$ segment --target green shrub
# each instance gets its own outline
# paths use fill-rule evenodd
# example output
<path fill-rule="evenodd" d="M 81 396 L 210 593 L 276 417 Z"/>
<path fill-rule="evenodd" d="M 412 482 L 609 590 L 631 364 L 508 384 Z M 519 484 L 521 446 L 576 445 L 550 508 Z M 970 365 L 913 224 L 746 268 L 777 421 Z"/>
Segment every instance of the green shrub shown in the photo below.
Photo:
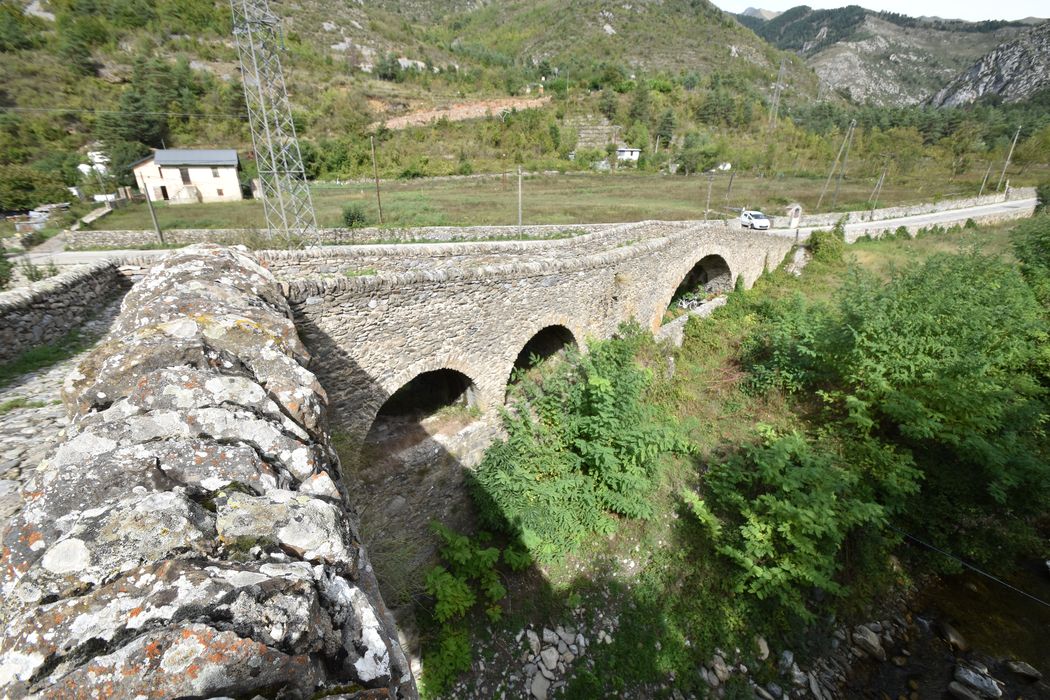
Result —
<path fill-rule="evenodd" d="M 612 514 L 635 518 L 649 517 L 653 511 L 649 500 L 662 454 L 689 450 L 675 420 L 665 411 L 644 401 L 652 380 L 650 372 L 639 365 L 634 356 L 650 338 L 636 327 L 622 329 L 623 337 L 594 343 L 586 356 L 575 350 L 567 352 L 567 360 L 550 369 L 538 384 L 524 379 L 522 396 L 503 417 L 509 436 L 489 448 L 474 477 L 473 489 L 480 516 L 487 525 L 511 531 L 539 559 L 553 559 L 573 550 L 595 533 L 609 533 L 616 527 Z"/>
<path fill-rule="evenodd" d="M 1036 212 L 1041 213 L 1046 212 L 1048 207 L 1050 207 L 1050 182 L 1043 182 L 1036 187 L 1037 203 Z"/>
<path fill-rule="evenodd" d="M 13 276 L 14 266 L 4 253 L 0 253 L 0 290 L 7 288 L 9 285 Z"/>
<path fill-rule="evenodd" d="M 815 231 L 811 234 L 808 244 L 815 260 L 832 264 L 841 263 L 845 253 L 846 245 L 844 233 L 845 219 L 839 221 L 831 231 Z"/>
<path fill-rule="evenodd" d="M 464 619 L 481 598 L 486 603 L 485 614 L 493 623 L 502 617 L 502 608 L 499 603 L 507 594 L 497 567 L 501 557 L 514 570 L 521 570 L 531 564 L 531 557 L 514 546 L 501 550 L 493 546 L 482 546 L 488 536 L 481 532 L 475 539 L 459 534 L 439 523 L 433 522 L 430 529 L 442 542 L 439 551 L 443 564 L 432 568 L 426 578 L 426 591 L 433 599 L 433 617 L 440 625 L 435 636 L 424 644 L 423 681 L 427 694 L 441 694 L 457 676 L 470 668 L 472 654 Z"/>
<path fill-rule="evenodd" d="M 978 228 L 978 226 L 974 219 L 968 218 L 965 222 L 963 228 L 967 230 L 970 230 Z"/>
<path fill-rule="evenodd" d="M 350 228 L 354 228 L 364 226 L 369 223 L 369 218 L 363 205 L 352 203 L 344 206 L 342 210 L 342 220 L 345 227 Z"/>
<path fill-rule="evenodd" d="M 1036 216 L 1021 223 L 1012 230 L 1011 236 L 1014 252 L 1020 263 L 1020 269 L 1026 280 L 1043 304 L 1050 306 L 1050 211 Z"/>
<path fill-rule="evenodd" d="M 841 551 L 848 537 L 866 527 L 866 536 L 875 536 L 886 518 L 883 507 L 869 499 L 860 485 L 861 475 L 843 463 L 840 456 L 814 447 L 797 433 L 780 436 L 765 428 L 762 443 L 745 449 L 709 469 L 702 480 L 707 501 L 688 491 L 682 494 L 688 508 L 707 530 L 719 553 L 729 558 L 738 568 L 736 590 L 771 602 L 807 621 L 814 618 L 806 599 L 814 587 L 836 596 L 848 592 L 835 578 L 842 565 Z"/>
<path fill-rule="evenodd" d="M 873 484 L 883 489 L 908 466 L 875 448 L 881 446 L 913 460 L 923 479 L 922 495 L 901 516 L 906 525 L 972 559 L 985 562 L 1030 542 L 1032 517 L 1041 512 L 1050 476 L 1043 424 L 1050 353 L 1046 352 L 1048 331 L 1042 309 L 1019 272 L 997 259 L 973 253 L 933 256 L 922 265 L 905 268 L 884 284 L 869 275 L 852 274 L 843 288 L 837 308 L 792 302 L 766 316 L 746 345 L 756 384 L 780 388 L 803 397 L 816 392 L 826 405 L 827 429 L 839 434 L 856 453 L 852 458 L 879 477 Z M 1022 258 L 1037 259 L 1040 244 L 1023 235 Z"/>

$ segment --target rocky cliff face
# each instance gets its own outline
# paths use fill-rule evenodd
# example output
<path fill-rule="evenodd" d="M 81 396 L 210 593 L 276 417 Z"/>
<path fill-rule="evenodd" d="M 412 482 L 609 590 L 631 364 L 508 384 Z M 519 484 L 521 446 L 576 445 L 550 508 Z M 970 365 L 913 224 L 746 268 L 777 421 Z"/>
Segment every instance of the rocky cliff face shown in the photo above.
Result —
<path fill-rule="evenodd" d="M 3 530 L 0 560 L 0 696 L 56 698 L 212 697 L 216 696 L 308 698 L 319 690 L 340 688 L 346 698 L 415 698 L 415 687 L 357 531 L 327 431 L 325 392 L 304 365 L 310 356 L 299 339 L 286 302 L 271 274 L 246 254 L 214 246 L 196 246 L 166 259 L 128 293 L 112 333 L 67 380 L 64 393 L 72 421 L 65 441 L 38 468 L 23 492 L 25 505 Z"/>
<path fill-rule="evenodd" d="M 932 97 L 930 103 L 935 106 L 955 106 L 969 104 L 987 95 L 997 95 L 1007 102 L 1013 102 L 1025 99 L 1042 89 L 1050 88 L 1050 22 L 1044 22 L 1012 41 L 1003 44 L 984 56 Z"/>

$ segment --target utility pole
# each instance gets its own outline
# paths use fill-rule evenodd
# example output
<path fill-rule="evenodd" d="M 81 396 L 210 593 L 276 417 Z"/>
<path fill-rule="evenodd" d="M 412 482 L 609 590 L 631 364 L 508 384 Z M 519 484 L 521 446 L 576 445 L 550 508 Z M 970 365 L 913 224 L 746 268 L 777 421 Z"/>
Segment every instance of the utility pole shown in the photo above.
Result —
<path fill-rule="evenodd" d="M 769 130 L 771 131 L 776 128 L 783 84 L 783 78 L 785 71 L 785 60 L 782 59 L 780 65 L 774 90 L 774 94 L 771 102 L 770 109 Z"/>
<path fill-rule="evenodd" d="M 848 158 L 855 130 L 855 119 L 851 125 L 851 127 L 844 157 L 843 156 L 842 166 L 836 183 L 836 187 L 833 198 L 832 209 L 833 211 L 837 205 L 837 201 L 842 180 L 848 165 Z"/>
<path fill-rule="evenodd" d="M 856 120 L 852 120 L 848 128 L 847 133 L 840 148 L 821 194 L 818 200 L 816 210 L 819 211 L 824 197 L 836 170 L 839 162 L 846 148 L 847 141 L 851 139 Z"/>
<path fill-rule="evenodd" d="M 998 184 L 996 189 L 997 193 L 1001 188 L 1008 168 L 1021 130 L 1021 126 L 1019 126 L 1016 131 L 1008 155 Z"/>
<path fill-rule="evenodd" d="M 884 168 L 879 178 L 871 196 L 872 206 L 871 212 L 869 216 L 869 220 L 873 220 L 875 210 L 877 206 L 878 199 L 881 194 L 881 190 L 883 186 L 884 180 L 888 170 L 888 163 Z"/>
<path fill-rule="evenodd" d="M 731 173 L 725 197 L 725 207 L 729 207 L 730 198 L 734 180 L 735 176 L 735 171 L 731 171 Z"/>
<path fill-rule="evenodd" d="M 287 247 L 316 239 L 318 234 L 315 212 L 298 142 L 280 60 L 280 52 L 284 47 L 280 20 L 270 9 L 268 0 L 229 0 L 233 18 L 233 33 L 237 44 L 241 74 L 254 150 L 257 163 L 268 235 L 272 238 L 276 233 L 284 236 Z"/>
<path fill-rule="evenodd" d="M 988 180 L 992 168 L 992 164 L 990 161 L 980 188 L 978 198 L 982 196 Z"/>
<path fill-rule="evenodd" d="M 522 169 L 520 165 L 518 167 L 518 227 L 521 228 L 523 219 L 522 213 L 523 209 L 522 202 L 522 195 L 523 191 L 522 186 Z"/>
<path fill-rule="evenodd" d="M 151 197 L 147 187 L 147 191 L 145 192 L 147 204 L 155 230 L 161 245 L 166 245 L 163 234 L 156 216 Z"/>
<path fill-rule="evenodd" d="M 380 193 L 380 183 L 378 175 L 375 146 L 374 141 L 374 136 L 370 136 L 371 156 L 372 160 L 376 193 L 380 225 L 384 224 L 383 217 L 383 212 Z"/>
<path fill-rule="evenodd" d="M 704 214 L 704 221 L 707 221 L 709 213 L 710 207 L 712 190 L 714 178 L 714 173 L 708 173 L 708 180 L 707 199 Z"/>

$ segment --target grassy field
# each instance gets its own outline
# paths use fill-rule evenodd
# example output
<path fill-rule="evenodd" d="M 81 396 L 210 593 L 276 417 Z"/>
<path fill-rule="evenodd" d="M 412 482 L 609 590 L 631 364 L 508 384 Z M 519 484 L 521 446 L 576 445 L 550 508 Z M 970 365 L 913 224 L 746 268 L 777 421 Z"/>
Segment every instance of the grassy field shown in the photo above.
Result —
<path fill-rule="evenodd" d="M 624 222 L 649 219 L 676 220 L 703 218 L 708 186 L 708 178 L 620 172 L 613 174 L 538 176 L 524 180 L 523 220 L 525 224 L 562 224 Z M 447 180 L 420 180 L 383 182 L 384 223 L 389 226 L 478 225 L 512 225 L 517 223 L 517 178 L 509 174 L 505 181 L 500 177 Z M 727 193 L 730 177 L 722 173 L 713 180 L 711 199 L 712 217 L 721 213 L 734 216 L 729 207 L 761 208 L 773 216 L 783 216 L 787 204 L 800 201 L 806 211 L 814 212 L 824 184 L 823 178 L 759 178 L 745 174 L 733 179 L 732 191 Z M 196 228 L 257 228 L 263 226 L 262 204 L 256 200 L 227 204 L 161 205 L 156 208 L 160 224 L 165 229 Z M 887 183 L 879 200 L 880 205 L 918 203 L 947 197 L 975 195 L 980 187 L 980 175 L 955 182 L 924 179 Z M 341 226 L 341 209 L 350 202 L 363 205 L 372 223 L 378 223 L 374 189 L 370 184 L 342 185 L 314 185 L 313 200 L 321 227 Z M 145 204 L 119 210 L 93 225 L 98 229 L 116 230 L 152 228 Z M 845 180 L 834 210 L 865 209 L 874 183 L 863 180 Z M 821 208 L 832 211 L 834 183 Z"/>

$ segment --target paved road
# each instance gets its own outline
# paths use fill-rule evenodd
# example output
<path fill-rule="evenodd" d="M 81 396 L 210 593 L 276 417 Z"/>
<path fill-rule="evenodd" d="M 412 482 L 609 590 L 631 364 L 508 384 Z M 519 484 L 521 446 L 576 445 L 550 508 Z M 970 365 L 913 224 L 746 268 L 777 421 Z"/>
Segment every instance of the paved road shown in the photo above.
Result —
<path fill-rule="evenodd" d="M 861 231 L 873 227 L 884 229 L 902 226 L 917 226 L 922 227 L 966 222 L 966 219 L 998 214 L 1007 214 L 1032 208 L 1038 201 L 1034 198 L 1020 200 L 1013 200 L 1001 203 L 896 218 L 852 223 L 846 225 L 846 233 Z M 815 230 L 829 228 L 826 226 L 801 228 L 798 233 L 803 236 L 809 235 Z M 771 233 L 784 236 L 795 236 L 794 230 L 775 230 Z"/>
<path fill-rule="evenodd" d="M 909 226 L 930 226 L 964 222 L 968 218 L 1014 212 L 1034 206 L 1037 201 L 1033 198 L 1021 200 L 1014 200 L 1001 203 L 926 214 L 867 222 L 852 223 L 846 226 L 847 232 L 862 230 L 873 225 L 888 228 L 895 228 L 902 225 Z M 162 256 L 170 250 L 111 250 L 109 251 L 84 251 L 51 253 L 30 252 L 27 257 L 35 264 L 45 264 L 51 261 L 60 266 L 83 264 L 109 259 L 132 258 L 152 258 Z M 794 236 L 796 231 L 785 229 L 774 229 L 771 234 L 785 236 Z M 805 236 L 813 232 L 813 227 L 799 229 L 799 234 Z"/>

